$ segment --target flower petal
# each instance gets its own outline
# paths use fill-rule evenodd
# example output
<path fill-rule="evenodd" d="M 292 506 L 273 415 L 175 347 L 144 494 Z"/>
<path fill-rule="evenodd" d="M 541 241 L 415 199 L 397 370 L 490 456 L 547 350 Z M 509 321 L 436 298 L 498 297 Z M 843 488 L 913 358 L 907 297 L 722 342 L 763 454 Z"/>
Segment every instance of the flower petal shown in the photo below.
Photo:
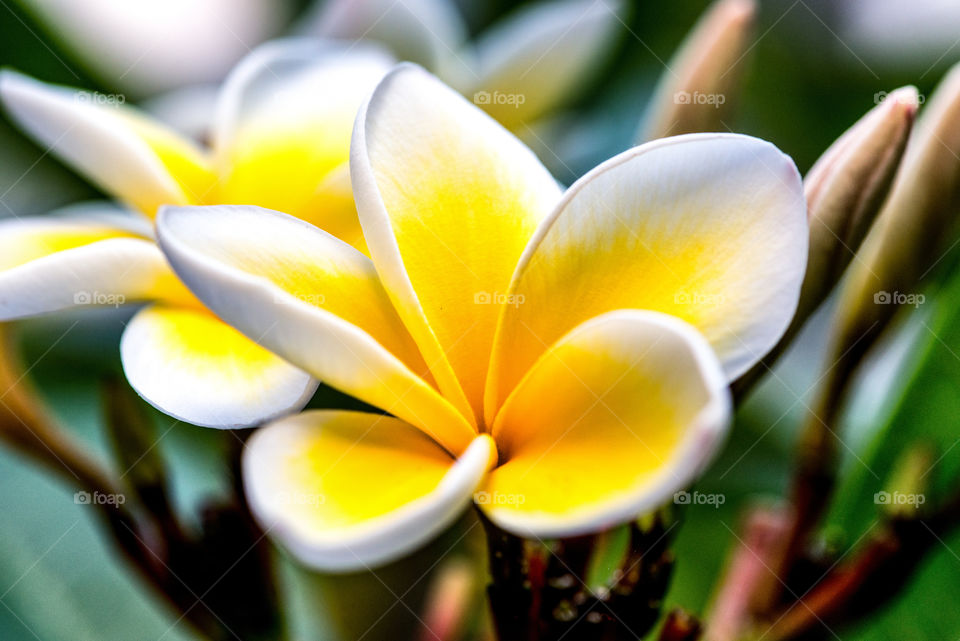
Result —
<path fill-rule="evenodd" d="M 121 343 L 121 357 L 126 375 L 133 388 L 158 409 L 181 420 L 198 425 L 221 428 L 238 428 L 254 426 L 302 408 L 309 401 L 318 383 L 307 374 L 250 340 L 206 310 L 155 305 L 139 311 L 124 331 Z"/>
<path fill-rule="evenodd" d="M 757 0 L 714 0 L 699 19 L 678 50 L 664 65 L 665 69 L 651 97 L 637 137 L 642 140 L 650 140 L 686 133 L 722 131 L 729 128 L 725 123 L 732 121 L 740 92 L 741 79 L 747 66 L 747 57 L 757 42 L 753 30 L 757 9 Z"/>
<path fill-rule="evenodd" d="M 164 208 L 158 220 L 159 241 L 177 274 L 212 311 L 249 337 L 336 388 L 383 409 L 425 430 L 453 453 L 460 453 L 475 435 L 475 431 L 432 386 L 429 371 L 390 302 L 369 259 L 351 247 L 300 219 L 255 207 L 219 206 L 200 208 Z"/>
<path fill-rule="evenodd" d="M 561 193 L 555 181 L 527 147 L 485 114 L 417 66 L 401 64 L 383 80 L 358 116 L 351 150 L 351 172 L 361 223 L 371 255 L 397 308 L 427 360 L 442 392 L 467 414 L 480 415 L 484 379 L 499 305 L 493 304 L 506 289 L 515 264 L 537 224 L 556 203 Z"/>
<path fill-rule="evenodd" d="M 78 60 L 103 83 L 118 86 L 141 95 L 153 95 L 165 90 L 194 83 L 218 81 L 249 48 L 279 32 L 293 12 L 292 2 L 285 0 L 137 0 L 131 3 L 112 0 L 24 0 L 21 4 L 32 26 L 37 20 L 43 25 L 44 37 L 55 41 L 57 54 L 66 53 L 71 65 Z"/>
<path fill-rule="evenodd" d="M 180 87 L 153 97 L 140 103 L 141 107 L 154 118 L 196 141 L 209 141 L 212 135 L 216 108 L 221 92 L 220 84 L 201 84 Z"/>
<path fill-rule="evenodd" d="M 574 329 L 547 350 L 509 398 L 496 418 L 494 433 L 501 455 L 500 466 L 492 472 L 478 502 L 494 522 L 511 532 L 528 537 L 569 537 L 612 527 L 657 507 L 694 479 L 718 450 L 730 417 L 731 406 L 725 377 L 711 348 L 694 328 L 671 316 L 651 311 L 617 310 L 592 319 Z"/>
<path fill-rule="evenodd" d="M 345 163 L 339 167 L 331 171 L 323 180 L 317 189 L 318 193 L 322 193 L 324 197 L 322 219 L 318 221 L 317 226 L 367 255 L 369 253 L 358 218 L 351 181 L 349 163 Z"/>
<path fill-rule="evenodd" d="M 116 229 L 118 232 L 149 239 L 155 239 L 153 220 L 139 212 L 126 207 L 115 201 L 103 200 L 91 200 L 71 203 L 48 212 L 42 216 L 43 219 L 94 224 L 98 223 L 104 226 Z M 8 220 L 16 219 L 24 220 L 28 217 L 17 216 Z M 28 218 L 33 221 L 41 218 Z"/>
<path fill-rule="evenodd" d="M 478 104 L 476 92 L 486 92 L 482 107 L 504 126 L 523 133 L 524 125 L 549 112 L 574 91 L 597 66 L 600 58 L 611 46 L 617 29 L 624 26 L 618 15 L 622 4 L 615 0 L 547 0 L 519 10 L 481 35 L 475 46 L 475 75 L 458 74 L 463 78 L 471 77 L 475 79 L 468 87 L 460 87 L 467 96 L 473 96 Z"/>
<path fill-rule="evenodd" d="M 460 514 L 497 455 L 491 437 L 479 434 L 457 461 L 412 426 L 389 416 L 343 411 L 311 411 L 282 420 L 257 431 L 249 441 L 243 459 L 244 482 L 251 509 L 266 530 L 306 565 L 324 571 L 347 571 L 363 569 L 401 557 L 434 537 Z"/>
<path fill-rule="evenodd" d="M 595 168 L 571 187 L 555 212 L 544 222 L 520 260 L 510 292 L 517 305 L 505 307 L 493 357 L 486 401 L 489 417 L 544 349 L 580 322 L 614 309 L 631 308 L 664 311 L 690 322 L 704 334 L 718 354 L 729 379 L 735 379 L 771 349 L 786 328 L 796 308 L 807 255 L 806 209 L 799 175 L 792 161 L 769 143 L 745 136 L 721 134 L 694 134 L 655 141 L 629 150 Z"/>
<path fill-rule="evenodd" d="M 326 38 L 363 39 L 378 41 L 388 46 L 398 59 L 411 61 L 434 69 L 445 60 L 454 56 L 466 37 L 466 30 L 455 2 L 448 0 L 405 0 L 401 3 L 394 0 L 329 0 L 319 5 L 317 10 L 304 19 L 301 29 L 305 33 Z"/>
<path fill-rule="evenodd" d="M 207 157 L 189 141 L 123 104 L 119 97 L 85 92 L 43 83 L 12 71 L 2 71 L 0 75 L 0 99 L 13 119 L 40 143 L 104 190 L 152 217 L 162 204 L 184 204 L 200 202 L 210 193 L 215 179 Z"/>
<path fill-rule="evenodd" d="M 172 272 L 154 242 L 140 237 L 129 229 L 112 224 L 109 217 L 50 217 L 6 219 L 0 223 L 0 320 L 6 321 L 86 305 L 114 306 L 130 302 L 161 298 L 182 301 L 194 300 Z"/>
<path fill-rule="evenodd" d="M 351 243 L 361 236 L 352 199 L 348 210 L 350 226 L 344 227 L 336 189 L 331 199 L 325 179 L 348 161 L 352 128 L 358 108 L 392 64 L 392 59 L 382 51 L 365 44 L 309 40 L 281 40 L 261 46 L 238 65 L 225 84 L 217 109 L 214 145 L 223 178 L 220 203 L 253 204 L 278 210 L 306 220 Z M 338 230 L 327 230 L 328 222 L 338 226 Z"/>

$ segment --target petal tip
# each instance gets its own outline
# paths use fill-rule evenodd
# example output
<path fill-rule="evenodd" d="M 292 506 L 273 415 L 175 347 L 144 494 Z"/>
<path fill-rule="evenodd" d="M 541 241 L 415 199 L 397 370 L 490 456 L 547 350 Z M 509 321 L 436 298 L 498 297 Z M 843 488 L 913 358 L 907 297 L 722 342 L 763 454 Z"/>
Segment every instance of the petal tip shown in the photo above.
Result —
<path fill-rule="evenodd" d="M 528 474 L 534 469 L 522 463 L 523 449 L 514 448 L 513 459 L 492 474 L 489 495 L 503 494 L 507 498 L 513 497 L 519 501 L 477 501 L 488 516 L 501 527 L 521 536 L 543 538 L 569 537 L 595 532 L 630 520 L 663 504 L 698 477 L 719 451 L 729 428 L 732 403 L 720 362 L 705 338 L 691 325 L 671 315 L 659 312 L 623 309 L 607 313 L 584 323 L 556 344 L 576 344 L 581 341 L 629 334 L 633 336 L 633 348 L 641 354 L 641 359 L 652 358 L 649 364 L 632 363 L 629 370 L 649 368 L 649 372 L 661 372 L 661 365 L 682 367 L 689 387 L 678 385 L 676 390 L 685 389 L 695 393 L 696 403 L 682 421 L 682 430 L 661 459 L 644 441 L 640 451 L 648 451 L 655 457 L 648 475 L 634 472 L 632 455 L 605 458 L 604 468 L 587 467 L 570 469 L 571 461 L 564 457 L 564 474 L 587 474 L 591 478 L 615 478 L 614 470 L 622 470 L 618 481 L 602 492 L 579 498 L 580 502 L 567 505 L 536 496 L 541 492 L 555 492 L 551 483 L 544 485 Z M 635 428 L 627 427 L 631 415 L 618 411 L 615 416 L 626 429 L 621 433 L 625 440 L 614 446 L 619 450 L 637 446 Z M 516 396 L 504 412 L 515 410 L 525 402 Z M 534 466 L 545 465 L 545 457 L 537 455 L 535 447 L 528 450 L 537 460 Z M 521 465 L 508 473 L 506 468 L 517 463 Z M 535 383 L 531 389 L 540 390 L 542 385 Z M 564 368 L 574 366 L 562 360 Z M 528 375 L 527 386 L 534 380 Z"/>
<path fill-rule="evenodd" d="M 357 461 L 345 462 L 346 457 L 362 459 L 372 476 L 384 474 L 383 482 L 388 482 L 394 468 L 423 465 L 415 451 L 407 461 L 403 448 L 397 449 L 393 467 L 363 457 L 384 455 L 382 439 L 387 434 L 399 435 L 412 427 L 396 419 L 359 412 L 335 411 L 311 411 L 270 424 L 257 431 L 248 442 L 243 455 L 243 474 L 246 493 L 254 514 L 265 530 L 307 567 L 326 572 L 347 573 L 386 564 L 422 546 L 453 522 L 469 503 L 474 491 L 485 473 L 492 441 L 479 436 L 456 462 L 452 461 L 433 489 L 394 505 L 381 506 L 385 511 L 363 516 L 341 514 L 339 504 L 344 504 L 351 498 L 330 492 L 348 492 L 350 484 L 334 479 L 327 488 L 322 482 L 329 475 L 335 477 Z M 343 453 L 335 446 L 326 453 L 338 463 L 321 465 L 321 474 L 312 485 L 301 478 L 283 478 L 280 472 L 289 469 L 294 453 L 302 453 L 311 440 L 315 444 L 327 437 L 342 440 Z M 306 510 L 287 499 L 296 494 L 320 497 L 315 507 Z M 371 437 L 377 444 L 368 450 L 361 442 Z"/>
<path fill-rule="evenodd" d="M 207 313 L 172 308 L 148 307 L 137 313 L 124 331 L 120 343 L 121 360 L 129 385 L 147 402 L 160 411 L 182 422 L 215 429 L 240 429 L 254 427 L 301 410 L 311 399 L 319 383 L 308 374 L 276 357 L 263 358 L 266 352 Z M 234 344 L 227 358 L 223 352 L 208 354 L 196 349 L 201 341 L 205 344 Z M 189 367 L 192 355 L 199 359 L 199 367 Z M 211 359 L 216 362 L 216 366 L 206 367 Z"/>

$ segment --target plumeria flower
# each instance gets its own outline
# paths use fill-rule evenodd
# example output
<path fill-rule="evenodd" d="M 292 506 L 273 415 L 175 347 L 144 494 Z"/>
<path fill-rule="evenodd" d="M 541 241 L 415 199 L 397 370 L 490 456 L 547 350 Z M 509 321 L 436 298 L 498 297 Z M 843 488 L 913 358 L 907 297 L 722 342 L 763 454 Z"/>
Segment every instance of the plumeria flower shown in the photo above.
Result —
<path fill-rule="evenodd" d="M 536 140 L 537 135 L 546 135 L 541 127 L 588 79 L 615 41 L 618 30 L 627 31 L 618 15 L 622 3 L 618 0 L 546 0 L 518 10 L 469 41 L 459 8 L 450 0 L 329 0 L 317 3 L 295 30 L 299 35 L 332 39 L 361 39 L 384 44 L 397 58 L 424 65 L 519 135 Z M 199 132 L 210 102 L 202 86 L 178 90 L 151 103 L 160 115 L 173 122 L 186 124 Z"/>
<path fill-rule="evenodd" d="M 518 135 L 537 139 L 529 133 L 539 120 L 553 114 L 588 80 L 621 31 L 627 31 L 618 14 L 623 11 L 620 0 L 545 0 L 517 10 L 470 40 L 456 4 L 449 0 L 332 0 L 324 4 L 313 21 L 312 32 L 327 38 L 364 38 L 383 42 L 401 59 L 422 64 Z"/>
<path fill-rule="evenodd" d="M 358 115 L 351 146 L 351 176 L 369 256 L 301 219 L 255 207 L 165 207 L 158 220 L 159 243 L 183 282 L 222 319 L 319 379 L 389 414 L 328 410 L 307 412 L 261 427 L 247 444 L 243 471 L 250 504 L 267 531 L 313 568 L 351 570 L 396 558 L 423 543 L 451 522 L 473 498 L 497 525 L 527 537 L 568 537 L 613 526 L 655 507 L 694 479 L 718 449 L 731 413 L 727 385 L 777 343 L 796 306 L 807 254 L 806 210 L 799 175 L 791 160 L 766 141 L 734 134 L 696 134 L 664 139 L 631 149 L 597 167 L 564 191 L 524 144 L 486 114 L 418 66 L 405 63 L 383 78 Z"/>
<path fill-rule="evenodd" d="M 104 101 L 100 95 L 51 86 L 6 70 L 0 77 L 0 96 L 10 116 L 42 144 L 133 212 L 119 217 L 111 206 L 73 210 L 62 216 L 9 219 L 0 222 L 0 320 L 18 319 L 80 306 L 152 302 L 135 314 L 123 333 L 120 356 L 131 385 L 163 411 L 192 423 L 225 427 L 246 427 L 302 407 L 317 387 L 314 379 L 218 320 L 176 279 L 154 241 L 152 220 L 160 206 L 226 203 L 250 203 L 280 209 L 322 227 L 359 251 L 366 251 L 353 202 L 348 163 L 350 137 L 357 108 L 393 63 L 385 53 L 359 45 L 291 41 L 265 45 L 245 59 L 226 81 L 219 100 L 217 126 L 210 149 L 201 148 L 128 106 Z"/>

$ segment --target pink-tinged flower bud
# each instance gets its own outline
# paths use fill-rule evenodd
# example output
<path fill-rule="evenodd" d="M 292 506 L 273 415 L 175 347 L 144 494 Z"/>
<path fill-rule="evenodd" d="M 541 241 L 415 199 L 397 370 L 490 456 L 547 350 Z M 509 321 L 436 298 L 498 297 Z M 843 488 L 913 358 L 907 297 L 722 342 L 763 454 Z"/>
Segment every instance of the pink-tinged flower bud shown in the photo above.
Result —
<path fill-rule="evenodd" d="M 814 486 L 831 477 L 839 442 L 833 430 L 853 373 L 895 313 L 904 304 L 918 305 L 923 303 L 922 282 L 942 260 L 954 244 L 954 220 L 960 208 L 960 66 L 956 64 L 941 83 L 924 109 L 915 127 L 889 195 L 850 270 L 839 297 L 826 362 L 828 366 L 802 436 L 801 455 L 807 485 Z M 822 497 L 808 494 L 799 507 L 804 514 L 803 522 L 815 522 L 813 516 L 823 510 Z"/>
<path fill-rule="evenodd" d="M 918 95 L 915 87 L 904 87 L 891 93 L 838 139 L 813 166 L 804 181 L 810 225 L 810 239 L 808 265 L 795 323 L 802 322 L 826 298 L 854 257 L 887 197 L 904 153 L 918 107 Z"/>
<path fill-rule="evenodd" d="M 859 120 L 829 147 L 804 178 L 804 194 L 807 201 L 809 225 L 809 249 L 807 266 L 797 310 L 789 327 L 775 348 L 736 384 L 737 394 L 744 394 L 769 368 L 785 350 L 807 320 L 839 281 L 856 254 L 889 194 L 905 151 L 918 107 L 918 95 L 915 87 L 904 87 L 888 94 L 882 102 Z"/>
<path fill-rule="evenodd" d="M 960 65 L 956 65 L 948 74 L 934 93 L 918 120 L 890 194 L 853 265 L 839 303 L 836 330 L 836 348 L 839 354 L 856 341 L 865 349 L 889 320 L 901 302 L 922 300 L 919 290 L 921 282 L 943 259 L 953 244 L 955 219 L 960 209 Z"/>
<path fill-rule="evenodd" d="M 741 78 L 756 9 L 755 0 L 718 0 L 703 16 L 668 65 L 651 101 L 650 110 L 639 135 L 640 140 L 649 140 L 686 133 L 726 131 L 734 101 L 734 94 Z"/>

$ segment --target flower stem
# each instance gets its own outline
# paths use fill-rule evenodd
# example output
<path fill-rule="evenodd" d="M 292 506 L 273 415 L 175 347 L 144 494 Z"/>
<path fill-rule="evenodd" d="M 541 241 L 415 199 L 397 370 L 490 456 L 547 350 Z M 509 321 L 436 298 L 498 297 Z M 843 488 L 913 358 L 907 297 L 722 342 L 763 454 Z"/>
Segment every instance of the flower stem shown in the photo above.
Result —
<path fill-rule="evenodd" d="M 616 570 L 601 586 L 589 586 L 586 579 L 587 569 L 597 550 L 597 535 L 552 541 L 530 541 L 515 536 L 499 528 L 480 513 L 487 535 L 491 579 L 488 594 L 495 631 L 500 641 L 615 641 L 640 638 L 650 631 L 657 621 L 672 571 L 673 558 L 669 548 L 669 530 L 659 514 L 642 525 L 637 520 L 629 525 L 629 542 Z"/>
<path fill-rule="evenodd" d="M 13 328 L 8 324 L 0 324 L 0 438 L 10 446 L 26 454 L 74 484 L 90 492 L 96 491 L 108 494 L 120 494 L 119 485 L 111 478 L 106 469 L 87 454 L 83 447 L 57 425 L 26 378 L 26 373 L 18 361 Z"/>

